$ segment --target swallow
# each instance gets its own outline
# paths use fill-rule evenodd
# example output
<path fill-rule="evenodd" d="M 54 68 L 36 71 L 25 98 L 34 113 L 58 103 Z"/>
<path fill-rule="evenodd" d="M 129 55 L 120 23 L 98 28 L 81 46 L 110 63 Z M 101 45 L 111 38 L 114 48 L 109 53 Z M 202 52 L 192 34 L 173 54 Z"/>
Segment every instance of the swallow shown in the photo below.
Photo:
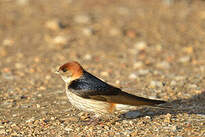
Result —
<path fill-rule="evenodd" d="M 133 95 L 123 91 L 119 88 L 113 86 L 105 82 L 94 76 L 85 70 L 83 68 L 78 62 L 72 61 L 74 62 L 69 62 L 59 67 L 59 69 L 55 73 L 59 74 L 66 84 L 66 92 L 68 99 L 73 106 L 81 110 L 88 112 L 93 112 L 96 114 L 100 115 L 107 114 L 111 114 L 118 111 L 121 112 L 127 111 L 131 110 L 136 109 L 137 106 L 153 106 L 165 103 L 167 102 L 160 100 L 155 100 L 141 97 Z"/>

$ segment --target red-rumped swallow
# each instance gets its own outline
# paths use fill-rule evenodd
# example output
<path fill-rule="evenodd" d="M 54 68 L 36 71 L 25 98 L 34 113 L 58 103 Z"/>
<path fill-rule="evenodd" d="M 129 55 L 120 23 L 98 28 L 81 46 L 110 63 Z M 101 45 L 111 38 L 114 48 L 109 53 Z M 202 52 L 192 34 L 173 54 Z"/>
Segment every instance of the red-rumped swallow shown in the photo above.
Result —
<path fill-rule="evenodd" d="M 166 103 L 165 101 L 157 100 L 150 99 L 136 96 L 125 92 L 118 88 L 104 82 L 91 74 L 85 70 L 83 68 L 78 62 L 68 62 L 60 67 L 57 71 L 56 73 L 60 75 L 65 82 L 66 84 L 66 93 L 69 100 L 72 105 L 77 108 L 81 110 L 89 112 L 93 112 L 99 115 L 104 114 L 108 114 L 112 113 L 116 111 L 128 111 L 134 109 L 136 109 L 136 106 L 140 106 L 145 105 L 152 106 L 164 103 Z"/>

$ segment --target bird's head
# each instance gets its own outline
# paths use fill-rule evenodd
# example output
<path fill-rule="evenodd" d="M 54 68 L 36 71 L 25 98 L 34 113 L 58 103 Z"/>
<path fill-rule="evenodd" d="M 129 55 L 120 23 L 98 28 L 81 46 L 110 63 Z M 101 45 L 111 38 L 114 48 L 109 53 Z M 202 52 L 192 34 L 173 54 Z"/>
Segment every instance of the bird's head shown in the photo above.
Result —
<path fill-rule="evenodd" d="M 74 80 L 78 79 L 79 78 L 83 75 L 83 69 L 81 65 L 77 62 L 73 61 L 74 62 L 69 62 L 59 67 L 59 69 L 55 72 L 60 75 L 65 82 L 68 83 L 68 84 Z"/>

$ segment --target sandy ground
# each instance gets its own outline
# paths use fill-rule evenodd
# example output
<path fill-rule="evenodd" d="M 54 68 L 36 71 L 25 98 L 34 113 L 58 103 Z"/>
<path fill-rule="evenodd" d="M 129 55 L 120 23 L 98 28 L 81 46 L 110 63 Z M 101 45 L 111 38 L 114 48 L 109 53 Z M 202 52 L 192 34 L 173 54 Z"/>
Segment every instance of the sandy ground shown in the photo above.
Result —
<path fill-rule="evenodd" d="M 179 136 L 177 137 L 205 136 L 205 2 L 200 0 L 182 0 L 178 1 L 170 0 L 152 0 L 148 1 L 138 0 L 134 1 L 130 0 L 122 1 L 108 0 L 102 1 L 88 0 L 84 1 L 76 0 L 0 0 L 0 136 L 123 136 Z M 107 120 L 101 119 L 100 124 L 88 124 L 93 115 L 78 110 L 72 107 L 68 101 L 64 89 L 64 83 L 58 76 L 53 73 L 59 65 L 72 60 L 79 61 L 85 69 L 109 83 L 135 95 L 169 101 L 175 110 L 142 107 L 137 111 L 140 116 L 130 119 L 122 115 L 114 115 L 111 119 Z"/>

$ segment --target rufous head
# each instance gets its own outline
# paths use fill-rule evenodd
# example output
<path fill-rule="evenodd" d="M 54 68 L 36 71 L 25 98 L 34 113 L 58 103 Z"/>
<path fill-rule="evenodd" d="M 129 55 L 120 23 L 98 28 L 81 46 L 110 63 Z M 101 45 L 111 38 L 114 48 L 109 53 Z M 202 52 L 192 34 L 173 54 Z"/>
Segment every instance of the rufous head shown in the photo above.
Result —
<path fill-rule="evenodd" d="M 77 79 L 81 77 L 83 74 L 83 69 L 81 65 L 77 62 L 76 61 L 72 61 L 72 62 L 65 63 L 64 65 L 60 66 L 58 70 L 55 72 L 60 75 L 65 82 L 68 83 L 72 82 L 72 81 Z"/>

